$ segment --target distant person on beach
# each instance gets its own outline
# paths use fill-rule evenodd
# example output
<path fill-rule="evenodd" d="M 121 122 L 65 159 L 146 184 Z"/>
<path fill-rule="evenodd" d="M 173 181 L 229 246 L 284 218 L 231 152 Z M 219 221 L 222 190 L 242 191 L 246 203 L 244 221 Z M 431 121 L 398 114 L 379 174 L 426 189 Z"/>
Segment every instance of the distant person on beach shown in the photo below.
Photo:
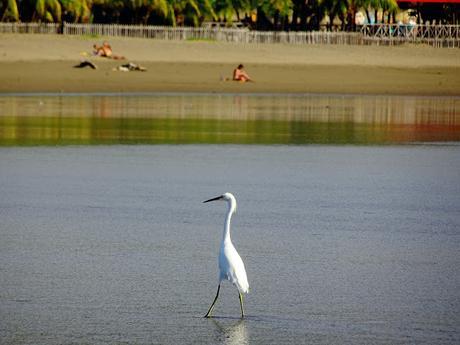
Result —
<path fill-rule="evenodd" d="M 249 76 L 244 69 L 244 66 L 241 64 L 234 70 L 233 75 L 233 80 L 235 81 L 246 82 L 253 81 Z"/>
<path fill-rule="evenodd" d="M 94 50 L 94 54 L 98 56 L 110 58 L 115 59 L 125 59 L 125 57 L 124 56 L 114 55 L 112 49 L 110 45 L 107 41 L 104 41 L 101 47 L 96 44 L 93 45 Z"/>
<path fill-rule="evenodd" d="M 99 56 L 105 56 L 105 54 L 104 50 L 102 46 L 97 46 L 99 45 L 95 44 L 93 46 L 94 51 L 93 49 L 93 54 Z"/>

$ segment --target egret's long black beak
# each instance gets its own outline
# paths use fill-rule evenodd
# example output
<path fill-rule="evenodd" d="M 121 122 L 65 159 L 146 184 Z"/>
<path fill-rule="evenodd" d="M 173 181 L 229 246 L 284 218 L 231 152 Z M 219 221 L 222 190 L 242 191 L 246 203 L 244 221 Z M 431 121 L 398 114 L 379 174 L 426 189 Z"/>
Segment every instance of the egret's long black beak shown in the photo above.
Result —
<path fill-rule="evenodd" d="M 212 201 L 221 200 L 222 198 L 222 196 L 219 196 L 205 201 L 202 202 L 204 203 L 210 202 Z"/>

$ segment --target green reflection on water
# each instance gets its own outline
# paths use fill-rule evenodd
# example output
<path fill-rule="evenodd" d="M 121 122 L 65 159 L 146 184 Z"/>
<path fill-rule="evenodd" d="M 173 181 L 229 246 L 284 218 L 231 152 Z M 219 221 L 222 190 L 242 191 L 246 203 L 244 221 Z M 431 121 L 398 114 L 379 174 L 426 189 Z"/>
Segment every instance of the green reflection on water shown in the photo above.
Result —
<path fill-rule="evenodd" d="M 264 144 L 292 144 L 331 143 L 338 144 L 355 143 L 360 144 L 385 142 L 384 130 L 375 133 L 375 128 L 362 124 L 345 123 L 295 122 L 267 120 L 246 120 L 178 119 L 146 119 L 140 118 L 118 119 L 85 118 L 9 117 L 1 117 L 0 122 L 1 131 L 0 145 L 6 146 L 23 145 L 120 144 L 182 144 L 205 143 Z"/>
<path fill-rule="evenodd" d="M 142 96 L 56 96 L 0 97 L 0 146 L 127 144 L 317 144 L 379 144 L 436 141 L 460 141 L 460 124 L 457 105 L 460 101 L 456 98 L 433 98 L 314 96 L 300 96 L 182 95 Z"/>

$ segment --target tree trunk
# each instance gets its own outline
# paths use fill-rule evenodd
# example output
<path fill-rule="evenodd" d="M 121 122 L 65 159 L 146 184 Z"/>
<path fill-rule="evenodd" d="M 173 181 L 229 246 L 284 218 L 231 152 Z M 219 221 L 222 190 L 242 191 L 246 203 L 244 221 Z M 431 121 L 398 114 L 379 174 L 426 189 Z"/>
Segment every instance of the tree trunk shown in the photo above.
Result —
<path fill-rule="evenodd" d="M 367 8 L 366 7 L 365 11 L 367 19 L 367 23 L 369 24 L 371 23 L 371 19 L 369 9 Z"/>
<path fill-rule="evenodd" d="M 341 13 L 338 15 L 341 22 L 341 30 L 344 31 L 345 29 L 346 23 L 345 16 Z"/>
<path fill-rule="evenodd" d="M 292 18 L 291 24 L 290 26 L 291 30 L 295 30 L 296 31 L 298 30 L 298 26 L 299 10 L 297 5 L 295 4 L 294 3 Z"/>
<path fill-rule="evenodd" d="M 305 4 L 303 3 L 301 7 L 300 17 L 300 21 L 299 26 L 301 31 L 306 31 L 307 27 L 307 13 Z"/>
<path fill-rule="evenodd" d="M 279 11 L 275 11 L 273 18 L 273 24 L 276 31 L 280 30 L 280 22 L 279 24 L 280 19 L 280 15 Z"/>
<path fill-rule="evenodd" d="M 261 7 L 258 7 L 257 10 L 257 21 L 256 26 L 257 30 L 267 30 L 272 29 L 273 25 L 272 24 L 268 19 L 266 15 Z"/>

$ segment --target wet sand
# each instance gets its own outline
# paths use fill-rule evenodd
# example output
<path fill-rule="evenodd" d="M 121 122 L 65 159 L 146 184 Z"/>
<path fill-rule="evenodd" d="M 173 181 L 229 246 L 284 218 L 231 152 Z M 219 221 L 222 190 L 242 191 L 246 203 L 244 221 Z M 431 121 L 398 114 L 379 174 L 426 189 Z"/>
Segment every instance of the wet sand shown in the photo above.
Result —
<path fill-rule="evenodd" d="M 249 92 L 280 93 L 334 93 L 367 94 L 440 95 L 460 95 L 460 49 L 437 49 L 425 46 L 379 47 L 375 46 L 275 45 L 251 45 L 196 41 L 176 42 L 145 39 L 121 38 L 109 38 L 114 53 L 127 56 L 125 61 L 90 56 L 91 48 L 94 43 L 101 43 L 104 38 L 82 37 L 67 37 L 51 35 L 4 35 L 0 36 L 0 73 L 2 81 L 0 88 L 0 93 L 21 92 L 216 92 L 245 93 Z M 231 76 L 232 69 L 239 63 L 245 63 L 246 69 L 256 82 L 243 84 L 236 82 L 222 80 Z M 112 71 L 117 66 L 130 61 L 145 66 L 148 72 L 128 72 Z M 86 57 L 98 66 L 98 70 L 72 68 Z"/>

